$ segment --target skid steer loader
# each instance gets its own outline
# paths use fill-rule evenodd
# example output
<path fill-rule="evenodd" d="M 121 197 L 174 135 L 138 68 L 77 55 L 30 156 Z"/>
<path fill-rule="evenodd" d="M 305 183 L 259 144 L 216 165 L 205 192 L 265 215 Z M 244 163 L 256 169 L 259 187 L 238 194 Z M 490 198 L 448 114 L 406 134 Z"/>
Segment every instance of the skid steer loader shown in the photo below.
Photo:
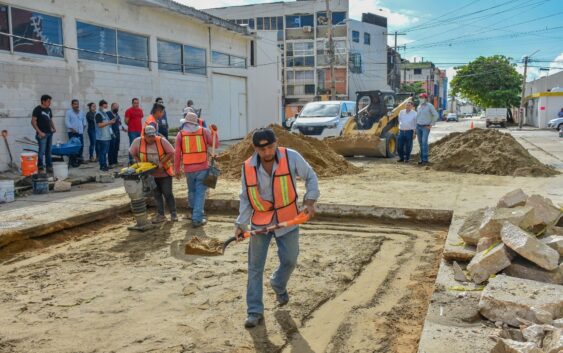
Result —
<path fill-rule="evenodd" d="M 413 98 L 409 96 L 399 104 L 396 103 L 397 96 L 394 92 L 388 91 L 372 90 L 374 91 L 360 91 L 356 92 L 356 111 L 353 119 L 349 119 L 343 129 L 342 136 L 337 138 L 324 140 L 328 145 L 339 154 L 348 157 L 356 156 L 375 157 L 383 157 L 390 158 L 396 156 L 397 144 L 397 138 L 399 130 L 398 114 L 401 110 L 406 108 L 406 103 Z"/>

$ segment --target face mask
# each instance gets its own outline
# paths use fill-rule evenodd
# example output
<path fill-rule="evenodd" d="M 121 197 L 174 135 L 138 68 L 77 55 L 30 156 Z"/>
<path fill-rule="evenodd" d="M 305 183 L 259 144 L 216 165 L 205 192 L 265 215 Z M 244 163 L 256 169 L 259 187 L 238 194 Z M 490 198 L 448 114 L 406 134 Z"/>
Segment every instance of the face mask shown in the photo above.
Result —
<path fill-rule="evenodd" d="M 102 110 L 104 111 L 103 112 L 107 113 L 108 112 L 110 111 L 106 108 Z"/>
<path fill-rule="evenodd" d="M 420 99 L 420 104 L 422 104 L 426 103 L 426 99 Z"/>
<path fill-rule="evenodd" d="M 114 109 L 113 112 L 113 113 L 117 113 L 118 111 L 118 109 Z"/>

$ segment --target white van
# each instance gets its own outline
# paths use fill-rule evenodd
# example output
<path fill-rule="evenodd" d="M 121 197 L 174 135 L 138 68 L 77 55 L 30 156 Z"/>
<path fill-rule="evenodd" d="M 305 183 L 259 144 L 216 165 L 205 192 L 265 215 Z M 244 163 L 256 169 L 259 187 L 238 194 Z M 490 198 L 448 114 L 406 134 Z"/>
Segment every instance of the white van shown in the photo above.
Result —
<path fill-rule="evenodd" d="M 307 103 L 302 109 L 292 126 L 291 131 L 316 138 L 321 139 L 328 137 L 336 137 L 341 136 L 343 128 L 348 120 L 352 118 L 355 113 L 355 109 L 356 103 L 352 101 L 319 101 Z"/>

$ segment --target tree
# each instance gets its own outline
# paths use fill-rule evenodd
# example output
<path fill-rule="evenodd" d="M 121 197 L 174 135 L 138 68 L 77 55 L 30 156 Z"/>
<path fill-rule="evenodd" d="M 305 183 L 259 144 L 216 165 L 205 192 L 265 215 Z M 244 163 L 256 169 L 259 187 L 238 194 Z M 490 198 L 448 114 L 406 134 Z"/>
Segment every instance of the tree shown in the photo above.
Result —
<path fill-rule="evenodd" d="M 458 68 L 456 75 L 451 82 L 451 92 L 452 96 L 461 95 L 461 97 L 468 99 L 477 105 L 483 108 L 496 107 L 505 107 L 507 108 L 520 105 L 520 89 L 522 81 L 522 76 L 515 70 L 515 64 L 511 64 L 509 58 L 501 55 L 494 55 L 496 56 L 486 57 L 480 56 L 468 64 Z"/>
<path fill-rule="evenodd" d="M 413 82 L 411 83 L 403 83 L 402 82 L 400 91 L 403 93 L 413 93 L 417 95 L 426 91 L 425 90 L 422 86 L 423 86 L 423 82 Z"/>

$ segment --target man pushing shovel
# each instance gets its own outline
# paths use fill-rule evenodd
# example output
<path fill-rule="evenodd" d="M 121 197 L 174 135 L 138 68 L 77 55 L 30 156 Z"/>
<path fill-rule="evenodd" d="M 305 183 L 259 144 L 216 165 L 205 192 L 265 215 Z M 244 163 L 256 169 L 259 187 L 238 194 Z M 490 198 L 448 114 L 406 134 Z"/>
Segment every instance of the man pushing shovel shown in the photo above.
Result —
<path fill-rule="evenodd" d="M 239 213 L 236 223 L 235 237 L 240 240 L 250 224 L 253 229 L 265 227 L 295 219 L 299 213 L 295 179 L 297 175 L 305 181 L 306 191 L 303 204 L 305 212 L 311 217 L 315 215 L 315 203 L 320 195 L 317 175 L 305 159 L 296 151 L 288 148 L 278 147 L 276 135 L 271 128 L 255 130 L 252 140 L 255 152 L 242 166 L 242 184 Z M 247 317 L 244 327 L 251 328 L 257 326 L 263 319 L 263 274 L 269 245 L 273 237 L 276 241 L 280 263 L 270 278 L 270 284 L 275 293 L 280 306 L 287 304 L 289 300 L 287 285 L 290 276 L 296 265 L 299 251 L 299 226 L 293 226 L 275 230 L 265 234 L 258 234 L 250 237 L 248 254 Z"/>

